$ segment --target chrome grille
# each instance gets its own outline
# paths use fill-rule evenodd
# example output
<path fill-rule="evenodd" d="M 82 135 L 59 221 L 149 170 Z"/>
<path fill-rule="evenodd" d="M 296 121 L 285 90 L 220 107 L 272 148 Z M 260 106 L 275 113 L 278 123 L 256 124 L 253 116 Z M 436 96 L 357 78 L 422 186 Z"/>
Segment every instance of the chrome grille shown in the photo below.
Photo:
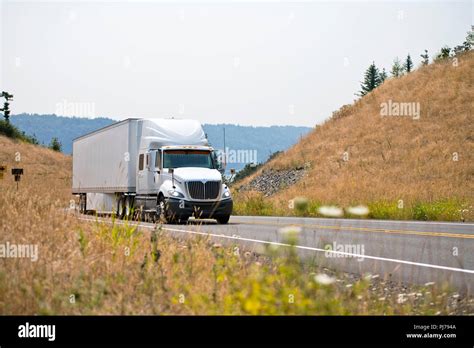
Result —
<path fill-rule="evenodd" d="M 200 181 L 191 181 L 187 183 L 188 187 L 188 191 L 191 198 L 196 200 L 203 199 L 217 199 L 219 194 L 221 185 L 220 181 L 209 181 L 204 183 Z"/>

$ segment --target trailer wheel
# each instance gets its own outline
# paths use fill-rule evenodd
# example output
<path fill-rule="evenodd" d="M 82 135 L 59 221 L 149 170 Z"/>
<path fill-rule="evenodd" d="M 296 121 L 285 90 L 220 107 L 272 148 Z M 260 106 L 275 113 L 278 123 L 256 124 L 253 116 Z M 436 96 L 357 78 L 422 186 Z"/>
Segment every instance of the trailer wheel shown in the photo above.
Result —
<path fill-rule="evenodd" d="M 86 194 L 80 194 L 79 199 L 79 211 L 81 214 L 85 214 L 87 212 L 86 207 Z"/>

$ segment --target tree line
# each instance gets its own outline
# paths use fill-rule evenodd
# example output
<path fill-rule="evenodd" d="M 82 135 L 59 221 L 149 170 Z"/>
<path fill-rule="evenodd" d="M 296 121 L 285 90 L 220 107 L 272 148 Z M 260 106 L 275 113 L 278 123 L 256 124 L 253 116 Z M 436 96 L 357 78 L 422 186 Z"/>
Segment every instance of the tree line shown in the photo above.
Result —
<path fill-rule="evenodd" d="M 389 76 L 385 69 L 380 70 L 376 65 L 374 61 L 370 65 L 365 72 L 363 81 L 361 83 L 361 90 L 355 95 L 360 96 L 364 96 L 382 84 L 389 78 L 398 78 L 413 71 L 414 65 L 409 53 L 403 62 L 397 57 L 394 59 Z M 463 43 L 453 48 L 446 46 L 442 47 L 438 53 L 433 58 L 433 62 L 439 62 L 456 56 L 473 48 L 474 44 L 474 32 L 472 28 Z M 424 53 L 420 54 L 421 59 L 421 66 L 429 65 L 430 61 L 428 50 L 424 49 Z"/>

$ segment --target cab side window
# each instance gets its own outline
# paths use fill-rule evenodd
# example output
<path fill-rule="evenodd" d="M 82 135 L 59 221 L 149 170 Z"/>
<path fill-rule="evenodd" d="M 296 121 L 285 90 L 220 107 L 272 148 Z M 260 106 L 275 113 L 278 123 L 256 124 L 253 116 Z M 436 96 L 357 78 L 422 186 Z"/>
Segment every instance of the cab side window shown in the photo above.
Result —
<path fill-rule="evenodd" d="M 143 170 L 144 168 L 144 154 L 140 154 L 139 157 L 139 170 Z"/>

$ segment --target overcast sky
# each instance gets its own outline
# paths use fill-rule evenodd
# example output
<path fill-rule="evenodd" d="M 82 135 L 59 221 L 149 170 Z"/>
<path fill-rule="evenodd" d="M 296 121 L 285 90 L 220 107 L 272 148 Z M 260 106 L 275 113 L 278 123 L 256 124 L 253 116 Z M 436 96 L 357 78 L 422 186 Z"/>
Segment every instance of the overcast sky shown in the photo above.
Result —
<path fill-rule="evenodd" d="M 378 67 L 390 70 L 392 59 L 411 54 L 416 65 L 420 62 L 420 55 L 426 47 L 431 56 L 444 45 L 453 46 L 462 43 L 473 21 L 473 1 L 450 1 L 434 2 L 420 1 L 398 2 L 353 1 L 337 2 L 308 1 L 304 2 L 253 1 L 185 2 L 148 1 L 48 2 L 0 0 L 1 41 L 0 88 L 16 95 L 11 105 L 14 113 L 54 113 L 83 116 L 103 116 L 119 119 L 130 117 L 171 117 L 194 118 L 206 123 L 235 123 L 249 125 L 314 125 L 321 122 L 342 105 L 353 102 L 365 69 L 374 60 Z"/>

